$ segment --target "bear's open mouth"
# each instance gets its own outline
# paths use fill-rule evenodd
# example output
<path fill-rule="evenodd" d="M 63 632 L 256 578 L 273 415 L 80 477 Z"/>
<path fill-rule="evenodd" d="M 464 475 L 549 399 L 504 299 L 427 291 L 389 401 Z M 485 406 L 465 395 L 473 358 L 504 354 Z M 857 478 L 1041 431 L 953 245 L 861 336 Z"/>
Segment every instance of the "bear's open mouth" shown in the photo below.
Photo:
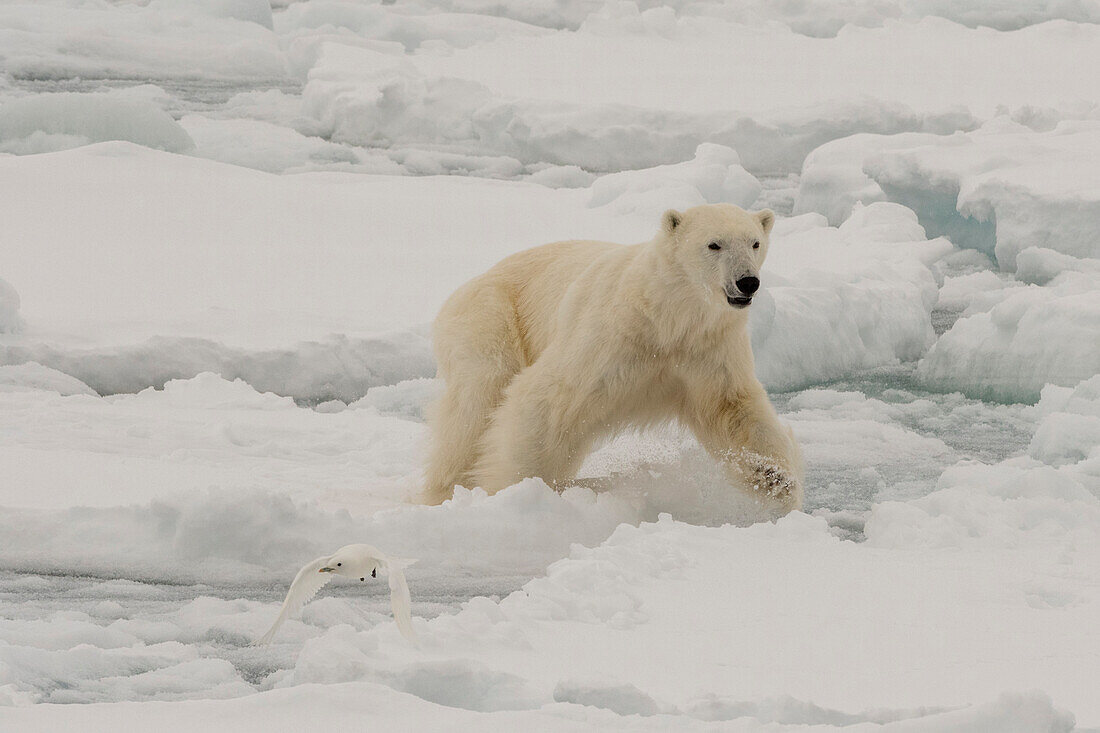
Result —
<path fill-rule="evenodd" d="M 752 300 L 752 297 L 740 296 L 731 296 L 727 295 L 727 302 L 732 306 L 736 308 L 744 308 L 751 304 Z"/>

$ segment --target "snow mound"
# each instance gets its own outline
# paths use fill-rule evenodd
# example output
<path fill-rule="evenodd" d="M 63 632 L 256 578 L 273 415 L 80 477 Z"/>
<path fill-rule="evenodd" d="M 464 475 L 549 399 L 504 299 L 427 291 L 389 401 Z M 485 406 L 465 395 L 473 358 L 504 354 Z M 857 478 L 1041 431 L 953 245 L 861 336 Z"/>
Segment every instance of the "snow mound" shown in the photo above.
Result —
<path fill-rule="evenodd" d="M 974 132 L 949 135 L 855 136 L 829 143 L 806 158 L 795 212 L 819 211 L 835 222 L 844 218 L 851 203 L 892 200 L 913 208 L 931 236 L 946 235 L 959 246 L 977 249 L 995 257 L 1002 270 L 1015 271 L 1019 252 L 1032 247 L 1046 248 L 1076 258 L 1100 258 L 1100 122 L 1062 122 L 1049 132 L 1037 132 L 1000 116 Z"/>
<path fill-rule="evenodd" d="M 1100 343 L 1094 335 L 1100 331 L 1100 300 L 1096 296 L 1100 283 L 1100 272 L 1064 272 L 1042 287 L 1032 285 L 989 290 L 987 295 L 971 297 L 963 317 L 939 338 L 919 364 L 917 374 L 922 383 L 932 389 L 961 391 L 970 396 L 1008 402 L 1016 401 L 1035 402 L 1046 383 L 1069 386 L 1100 372 Z"/>
<path fill-rule="evenodd" d="M 1012 294 L 1013 290 L 1021 286 L 1020 282 L 1008 279 L 1004 275 L 988 270 L 981 270 L 976 272 L 954 276 L 946 276 L 940 289 L 936 305 L 936 309 L 966 316 L 990 310 L 994 305 Z"/>
<path fill-rule="evenodd" d="M 34 361 L 79 379 L 103 395 L 137 392 L 151 386 L 160 387 L 171 380 L 189 379 L 204 372 L 214 372 L 229 380 L 240 379 L 258 390 L 315 402 L 334 399 L 350 402 L 364 396 L 371 387 L 392 384 L 404 380 L 435 375 L 435 364 L 428 339 L 422 333 L 407 331 L 370 338 L 333 337 L 321 342 L 302 342 L 283 349 L 261 349 L 232 347 L 209 339 L 161 337 L 134 344 L 86 349 L 60 348 L 44 344 L 0 344 L 0 364 L 11 365 Z"/>
<path fill-rule="evenodd" d="M 554 688 L 553 697 L 555 702 L 569 703 L 606 709 L 621 715 L 653 716 L 661 711 L 659 705 L 651 697 L 632 685 L 610 685 L 569 680 L 560 683 Z"/>
<path fill-rule="evenodd" d="M 71 376 L 34 362 L 27 362 L 16 365 L 0 366 L 0 391 L 25 390 L 46 390 L 56 392 L 63 396 L 80 395 L 99 396 L 96 392 L 83 382 Z"/>
<path fill-rule="evenodd" d="M 294 400 L 267 392 L 262 393 L 240 379 L 230 381 L 210 372 L 204 372 L 190 379 L 170 380 L 159 390 L 151 387 L 141 391 L 127 400 L 131 404 L 150 400 L 168 408 L 184 406 L 190 409 L 223 409 L 227 408 L 273 410 L 294 408 Z"/>
<path fill-rule="evenodd" d="M 153 103 L 134 95 L 107 94 L 57 93 L 34 95 L 11 100 L 0 106 L 0 152 L 25 154 L 55 151 L 103 141 L 124 140 L 148 147 L 179 153 L 194 150 L 194 142 L 184 129 L 164 111 Z"/>
<path fill-rule="evenodd" d="M 1016 256 L 1016 277 L 1023 282 L 1044 286 L 1064 271 L 1077 271 L 1095 273 L 1100 272 L 1100 258 L 1083 259 L 1064 254 L 1044 247 L 1027 247 Z"/>
<path fill-rule="evenodd" d="M 588 172 L 575 165 L 563 166 L 548 165 L 535 171 L 527 180 L 536 183 L 552 188 L 588 188 L 597 177 L 593 174 Z"/>
<path fill-rule="evenodd" d="M 341 164 L 356 164 L 361 159 L 352 149 L 314 137 L 308 137 L 292 129 L 257 120 L 235 119 L 215 120 L 199 115 L 187 115 L 180 120 L 180 125 L 195 142 L 195 155 L 223 162 L 275 173 L 299 171 L 323 167 L 334 168 Z"/>
<path fill-rule="evenodd" d="M 749 314 L 757 376 L 771 389 L 784 390 L 832 379 L 859 370 L 921 358 L 934 340 L 930 314 L 938 293 L 930 265 L 954 249 L 944 239 L 926 240 L 913 212 L 894 204 L 876 203 L 839 228 L 828 227 L 822 217 L 812 215 L 779 220 L 773 233 L 769 258 L 762 271 L 762 288 Z"/>
<path fill-rule="evenodd" d="M 698 146 L 692 160 L 682 163 L 635 171 L 626 171 L 600 177 L 591 186 L 590 207 L 611 206 L 617 213 L 650 212 L 670 208 L 683 208 L 713 203 L 731 203 L 747 209 L 756 201 L 762 190 L 760 183 L 740 165 L 740 159 L 734 149 L 709 143 Z"/>
<path fill-rule="evenodd" d="M 1028 454 L 1035 459 L 1060 468 L 1067 467 L 1094 493 L 1100 490 L 1100 374 L 1069 388 L 1048 385 L 1043 388 L 1038 410 L 1043 416 L 1029 446 Z"/>

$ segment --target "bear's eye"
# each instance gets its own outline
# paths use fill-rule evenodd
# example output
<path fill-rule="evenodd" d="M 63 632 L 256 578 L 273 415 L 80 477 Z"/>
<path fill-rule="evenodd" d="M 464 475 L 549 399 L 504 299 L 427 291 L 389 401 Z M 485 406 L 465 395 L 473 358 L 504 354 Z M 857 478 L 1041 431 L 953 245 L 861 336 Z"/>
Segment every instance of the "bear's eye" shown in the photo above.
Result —
<path fill-rule="evenodd" d="M 337 563 L 338 568 L 339 567 L 342 566 L 342 563 Z"/>
<path fill-rule="evenodd" d="M 712 250 L 720 250 L 722 245 L 718 242 L 712 242 L 707 246 Z"/>
<path fill-rule="evenodd" d="M 760 245 L 760 241 L 754 241 L 752 248 L 755 250 L 759 249 Z"/>

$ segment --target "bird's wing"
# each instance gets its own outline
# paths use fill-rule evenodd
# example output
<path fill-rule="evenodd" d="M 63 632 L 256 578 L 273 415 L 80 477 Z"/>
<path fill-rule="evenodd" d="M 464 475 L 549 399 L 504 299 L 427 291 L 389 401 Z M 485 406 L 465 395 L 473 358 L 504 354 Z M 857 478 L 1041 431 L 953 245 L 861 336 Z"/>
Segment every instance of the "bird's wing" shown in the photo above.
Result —
<path fill-rule="evenodd" d="M 305 566 L 298 572 L 290 587 L 278 616 L 271 628 L 258 643 L 263 644 L 270 643 L 275 633 L 287 618 L 296 613 L 315 596 L 318 591 L 331 580 L 332 573 L 321 573 L 320 569 L 325 566 L 331 556 L 325 556 L 316 559 Z"/>
<path fill-rule="evenodd" d="M 416 561 L 396 558 L 388 558 L 383 561 L 387 573 L 393 616 L 400 632 L 411 642 L 418 645 L 418 639 L 411 622 L 411 596 L 404 573 L 404 568 Z"/>

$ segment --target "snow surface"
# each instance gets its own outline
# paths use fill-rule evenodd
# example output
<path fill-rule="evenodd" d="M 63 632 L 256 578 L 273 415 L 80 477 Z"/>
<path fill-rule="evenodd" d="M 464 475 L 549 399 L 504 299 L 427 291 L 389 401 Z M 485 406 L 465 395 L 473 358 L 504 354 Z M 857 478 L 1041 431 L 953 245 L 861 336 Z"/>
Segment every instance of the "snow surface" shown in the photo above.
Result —
<path fill-rule="evenodd" d="M 395 3 L 263 0 L 44 1 L 0 4 L 0 730 L 294 730 L 364 726 L 388 730 L 1047 731 L 1100 728 L 1100 339 L 1100 76 L 1100 4 L 1094 0 L 812 0 L 790 3 L 436 0 Z M 767 523 L 679 425 L 615 436 L 585 460 L 575 485 L 558 494 L 534 477 L 491 497 L 471 486 L 440 507 L 417 506 L 431 400 L 439 393 L 427 325 L 452 289 L 509 253 L 558 238 L 649 239 L 664 209 L 714 202 L 774 208 L 779 215 L 750 320 L 758 373 L 803 448 L 807 472 L 806 511 Z M 273 620 L 293 574 L 308 559 L 354 541 L 420 560 L 408 573 L 420 649 L 407 645 L 392 622 L 385 584 L 334 582 L 265 648 L 252 645 Z"/>

